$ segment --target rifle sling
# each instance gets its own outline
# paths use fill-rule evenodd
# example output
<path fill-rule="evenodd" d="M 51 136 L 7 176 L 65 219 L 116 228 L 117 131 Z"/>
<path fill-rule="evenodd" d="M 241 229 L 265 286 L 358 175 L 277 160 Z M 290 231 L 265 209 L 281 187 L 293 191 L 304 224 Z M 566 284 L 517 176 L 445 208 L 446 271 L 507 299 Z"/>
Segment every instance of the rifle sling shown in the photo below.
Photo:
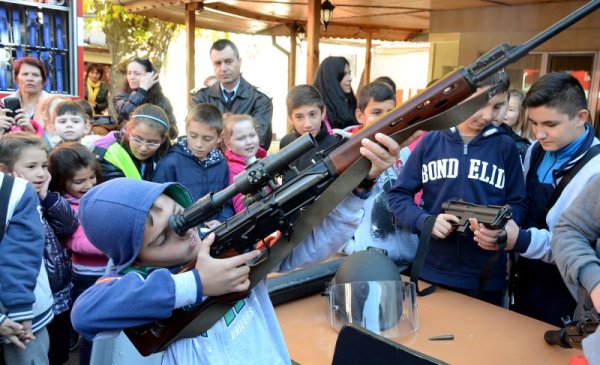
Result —
<path fill-rule="evenodd" d="M 259 265 L 250 270 L 250 290 L 254 287 L 279 265 L 292 250 L 299 243 L 320 223 L 324 220 L 327 215 L 365 178 L 370 168 L 370 162 L 365 157 L 361 156 L 324 191 L 321 195 L 294 223 L 294 230 L 289 240 L 281 239 L 272 247 L 269 258 Z M 483 93 L 444 112 L 430 118 L 409 126 L 389 136 L 398 142 L 406 141 L 416 130 L 442 130 L 452 127 L 465 120 L 481 107 L 487 100 L 487 93 Z M 168 342 L 161 350 L 165 348 L 171 343 L 182 338 L 194 337 L 206 331 L 211 327 L 229 311 L 235 303 L 225 303 L 215 301 L 196 317 L 175 337 Z"/>
<path fill-rule="evenodd" d="M 437 215 L 431 215 L 425 220 L 414 259 L 411 268 L 410 277 L 410 281 L 415 283 L 418 296 L 426 296 L 436 291 L 437 285 L 434 284 L 422 290 L 419 289 L 418 281 L 425 257 L 428 251 L 431 239 L 431 235 Z M 480 295 L 491 274 L 496 263 L 502 251 L 503 253 L 507 243 L 506 238 L 506 234 L 498 239 L 498 245 L 499 249 L 489 258 L 480 275 L 479 280 L 478 289 L 472 291 L 468 294 L 475 297 Z"/>
<path fill-rule="evenodd" d="M 505 249 L 507 244 L 507 236 L 505 230 L 504 233 L 498 237 L 497 241 L 498 249 L 488 260 L 481 273 L 479 279 L 479 285 L 478 289 L 468 294 L 474 297 L 478 297 L 484 290 L 484 287 L 488 280 L 501 254 L 506 253 Z"/>
<path fill-rule="evenodd" d="M 431 239 L 431 235 L 437 216 L 438 215 L 432 215 L 427 217 L 424 223 L 421 233 L 416 253 L 411 266 L 410 277 L 410 281 L 415 284 L 417 293 L 420 296 L 426 296 L 436 291 L 437 285 L 432 285 L 422 290 L 419 289 L 419 278 L 426 255 L 428 251 Z"/>

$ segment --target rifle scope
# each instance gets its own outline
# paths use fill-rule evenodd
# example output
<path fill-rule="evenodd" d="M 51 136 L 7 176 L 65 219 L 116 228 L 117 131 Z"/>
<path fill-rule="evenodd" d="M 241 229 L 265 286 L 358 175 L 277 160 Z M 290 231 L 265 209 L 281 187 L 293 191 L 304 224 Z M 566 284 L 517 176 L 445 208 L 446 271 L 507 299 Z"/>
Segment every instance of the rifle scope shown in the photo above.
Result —
<path fill-rule="evenodd" d="M 289 168 L 289 165 L 311 149 L 316 145 L 316 141 L 310 133 L 307 133 L 276 153 L 259 160 L 251 157 L 250 162 L 244 171 L 234 178 L 234 183 L 226 188 L 216 193 L 212 192 L 201 198 L 190 206 L 186 208 L 182 214 L 171 216 L 169 220 L 170 225 L 174 232 L 181 236 L 191 228 L 199 225 L 220 211 L 226 202 L 238 194 L 253 194 L 266 185 L 285 170 Z"/>

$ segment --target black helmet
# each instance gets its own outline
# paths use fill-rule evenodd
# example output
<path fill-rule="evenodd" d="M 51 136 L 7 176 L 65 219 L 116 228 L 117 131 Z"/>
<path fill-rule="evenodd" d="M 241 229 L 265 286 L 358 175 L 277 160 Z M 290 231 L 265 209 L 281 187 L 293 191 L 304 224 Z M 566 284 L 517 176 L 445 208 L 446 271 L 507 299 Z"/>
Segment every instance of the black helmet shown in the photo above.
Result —
<path fill-rule="evenodd" d="M 418 316 L 416 312 L 416 304 L 414 300 L 415 288 L 414 284 L 402 282 L 398 268 L 387 255 L 377 250 L 370 250 L 356 252 L 345 259 L 339 267 L 328 289 L 330 317 L 330 324 L 334 329 L 339 330 L 346 324 L 354 324 L 365 328 L 386 337 L 394 337 L 415 331 L 418 327 Z"/>
<path fill-rule="evenodd" d="M 365 251 L 355 252 L 344 260 L 340 265 L 333 279 L 331 284 L 341 284 L 365 281 L 400 281 L 401 277 L 398 268 L 390 257 L 379 250 L 370 248 Z"/>

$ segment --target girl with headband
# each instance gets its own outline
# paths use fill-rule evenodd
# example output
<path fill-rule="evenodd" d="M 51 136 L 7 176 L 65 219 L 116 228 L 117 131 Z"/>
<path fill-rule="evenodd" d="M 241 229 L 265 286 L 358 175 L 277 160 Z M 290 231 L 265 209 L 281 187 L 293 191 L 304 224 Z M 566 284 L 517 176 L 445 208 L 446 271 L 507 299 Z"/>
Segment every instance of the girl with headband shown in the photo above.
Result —
<path fill-rule="evenodd" d="M 119 177 L 128 177 L 146 180 L 151 180 L 157 161 L 168 151 L 170 144 L 168 133 L 170 127 L 166 113 L 160 108 L 151 104 L 144 104 L 133 110 L 122 132 L 114 131 L 96 141 L 94 151 L 101 165 L 104 181 Z"/>

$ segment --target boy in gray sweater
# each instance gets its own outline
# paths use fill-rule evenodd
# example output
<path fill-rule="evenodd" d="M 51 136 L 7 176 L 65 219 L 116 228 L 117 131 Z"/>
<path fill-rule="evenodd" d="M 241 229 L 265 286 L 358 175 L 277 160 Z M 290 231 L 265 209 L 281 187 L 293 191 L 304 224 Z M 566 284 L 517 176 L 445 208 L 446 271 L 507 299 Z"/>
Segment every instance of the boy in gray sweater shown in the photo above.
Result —
<path fill-rule="evenodd" d="M 600 200 L 596 195 L 600 189 L 600 176 L 597 176 L 589 182 L 585 188 L 562 215 L 554 229 L 551 244 L 557 266 L 560 272 L 572 293 L 577 290 L 576 294 L 578 305 L 575 318 L 581 310 L 593 310 L 600 313 L 600 247 L 597 243 L 600 238 Z M 584 353 L 590 364 L 600 363 L 600 330 L 587 337 L 583 342 Z"/>

